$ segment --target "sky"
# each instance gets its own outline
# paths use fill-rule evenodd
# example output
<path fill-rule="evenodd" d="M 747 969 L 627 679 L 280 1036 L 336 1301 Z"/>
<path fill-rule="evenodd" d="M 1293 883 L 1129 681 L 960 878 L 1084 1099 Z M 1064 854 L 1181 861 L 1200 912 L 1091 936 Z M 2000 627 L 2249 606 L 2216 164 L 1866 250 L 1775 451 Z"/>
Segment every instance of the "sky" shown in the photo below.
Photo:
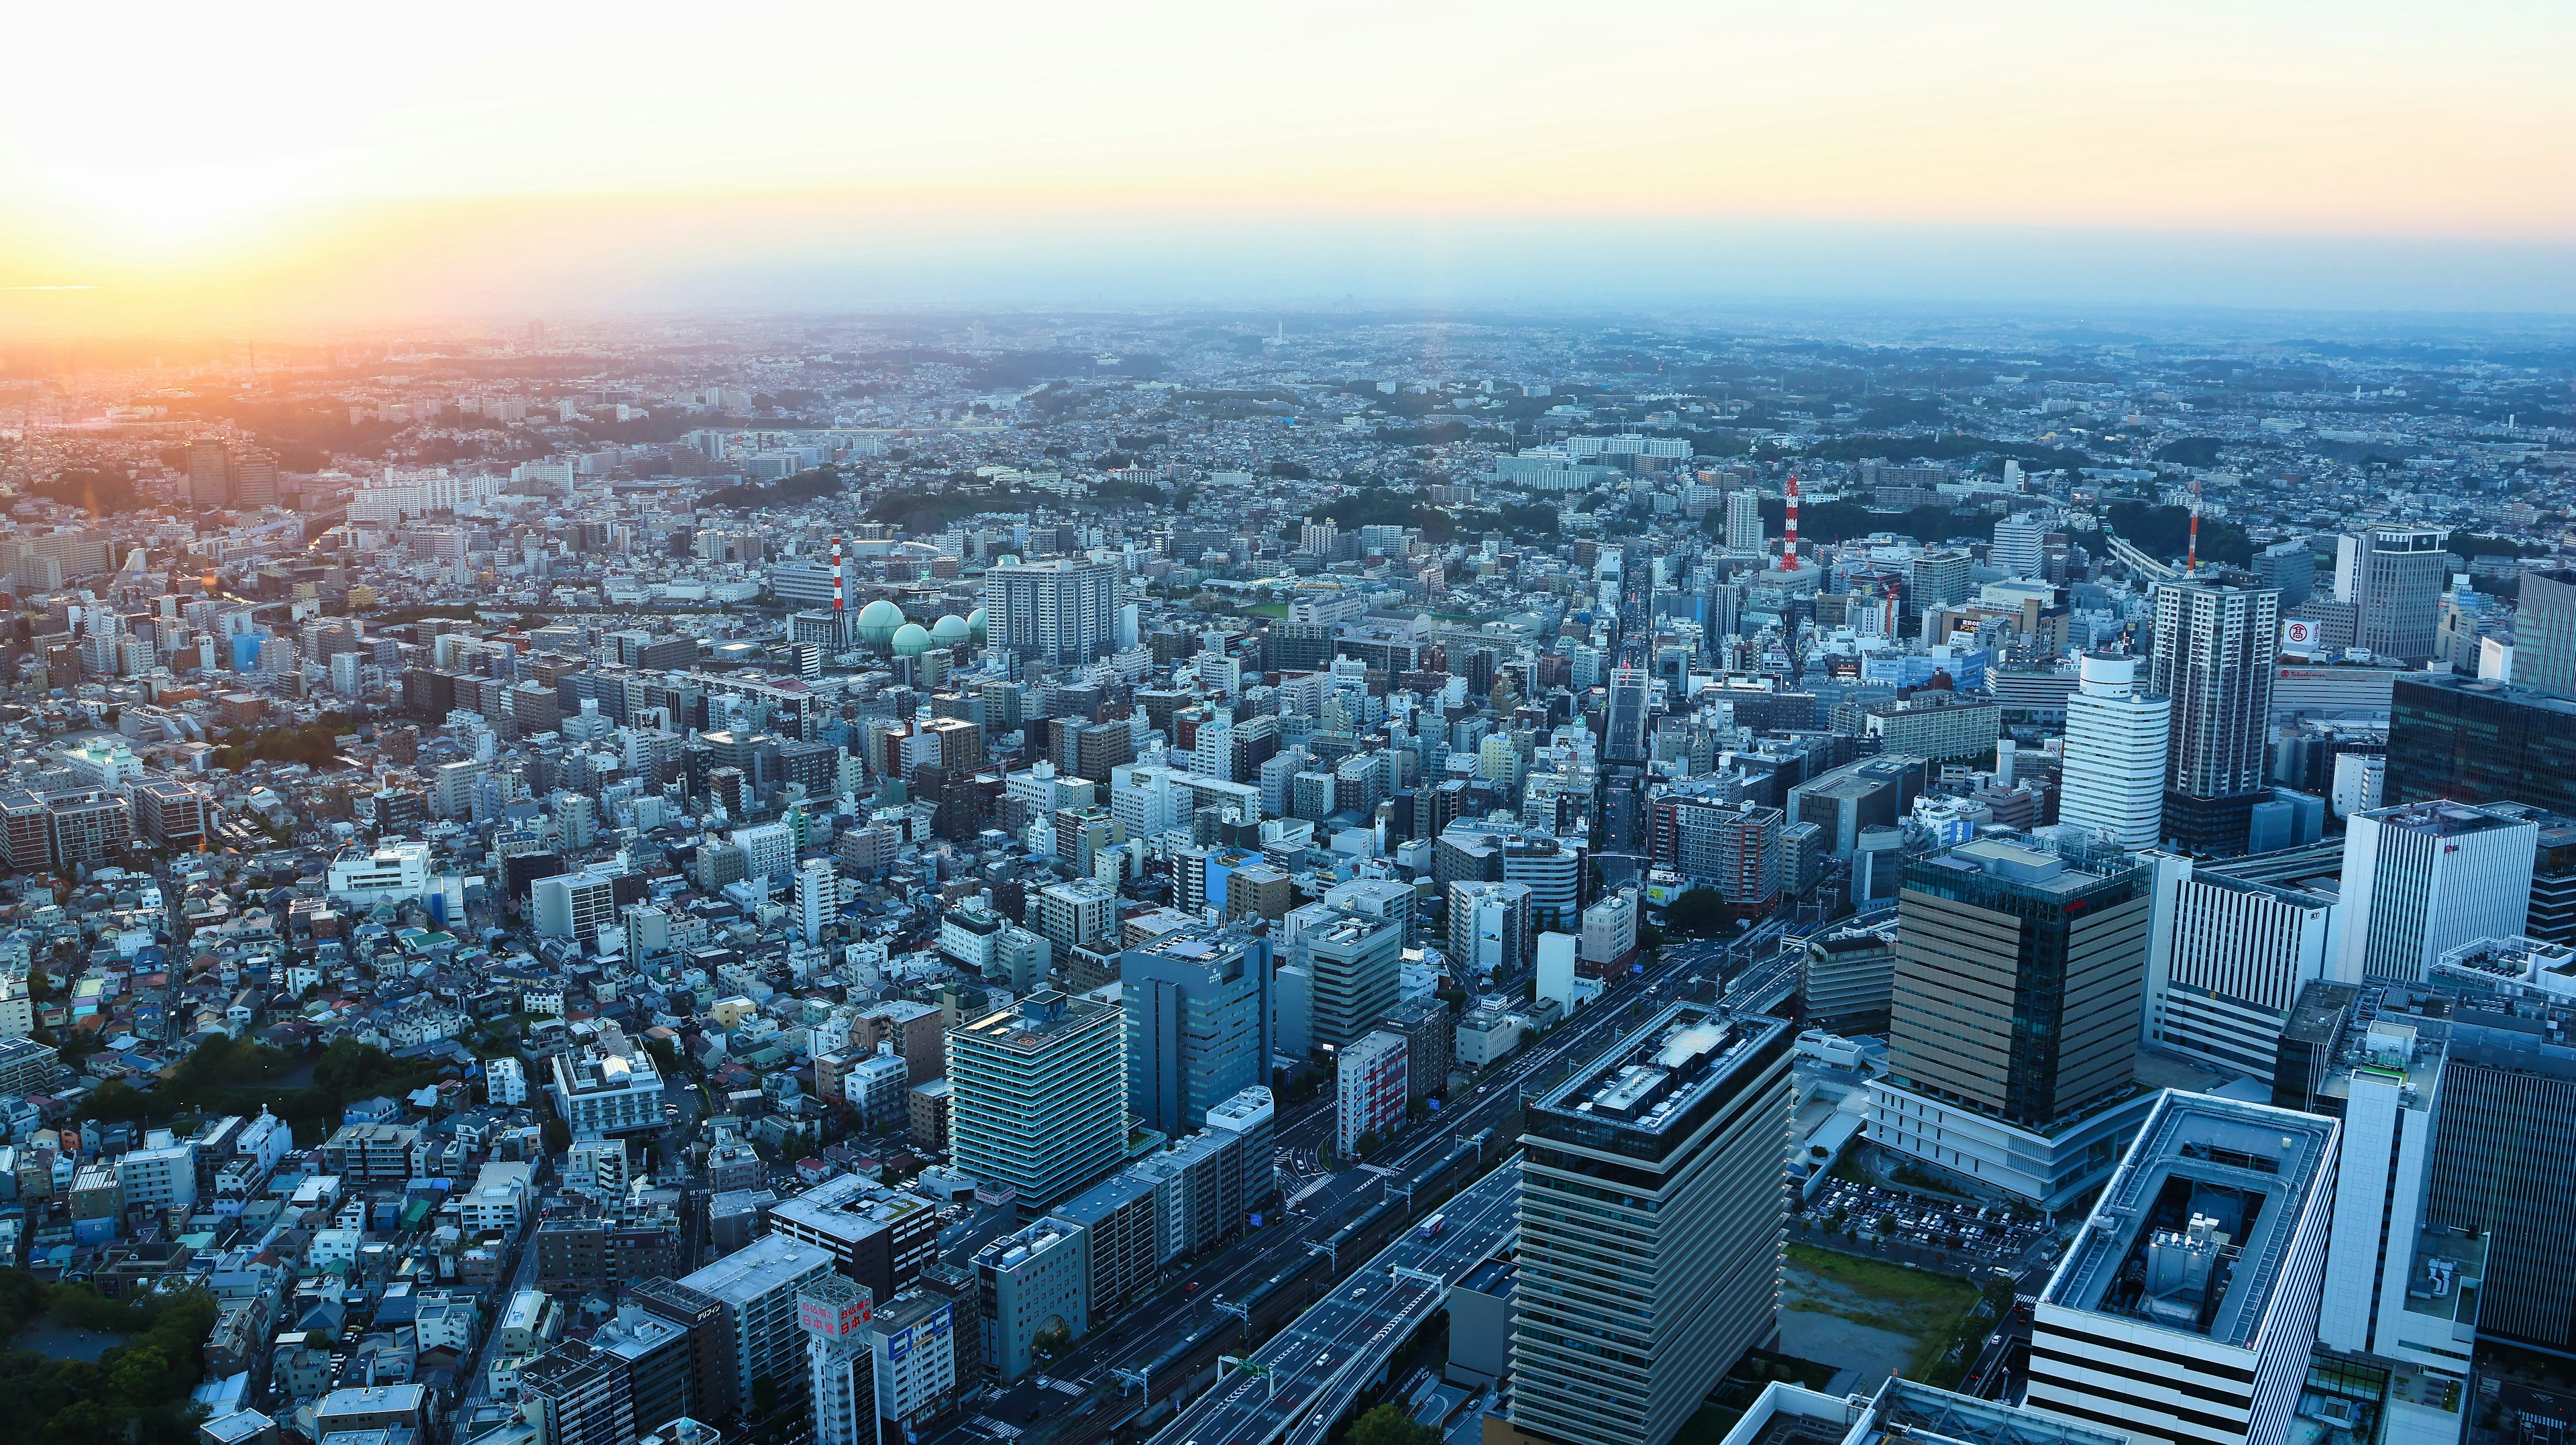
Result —
<path fill-rule="evenodd" d="M 2576 8 L 2560 3 L 2192 0 L 1918 4 L 1181 4 L 462 4 L 427 10 L 337 5 L 34 7 L 11 20 L 11 82 L 0 90 L 0 328 L 222 328 L 751 306 L 1172 304 L 1675 305 L 1791 298 L 2576 313 Z"/>

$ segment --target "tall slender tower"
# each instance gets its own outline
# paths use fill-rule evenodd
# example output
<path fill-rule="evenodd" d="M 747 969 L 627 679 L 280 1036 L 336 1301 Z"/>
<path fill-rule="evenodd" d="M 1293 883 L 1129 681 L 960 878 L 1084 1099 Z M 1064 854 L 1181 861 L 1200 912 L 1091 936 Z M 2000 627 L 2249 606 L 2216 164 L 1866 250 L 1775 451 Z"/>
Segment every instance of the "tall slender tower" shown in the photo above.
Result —
<path fill-rule="evenodd" d="M 2068 699 L 2060 822 L 2106 834 L 2129 851 L 2152 847 L 2161 840 L 2172 703 L 2166 698 L 2140 696 L 2137 687 L 2138 658 L 2089 654 L 2081 659 L 2078 691 Z"/>
<path fill-rule="evenodd" d="M 827 1274 L 801 1288 L 797 1297 L 800 1324 L 806 1333 L 814 1445 L 872 1445 L 876 1438 L 874 1371 L 870 1355 L 869 1326 L 872 1305 L 867 1290 L 839 1274 Z"/>
<path fill-rule="evenodd" d="M 2266 795 L 2267 733 L 2279 623 L 2277 591 L 2180 580 L 2157 585 L 2150 692 L 2171 700 L 2164 832 L 2167 840 L 2196 853 L 2226 856 L 2244 852 L 2251 808 Z"/>

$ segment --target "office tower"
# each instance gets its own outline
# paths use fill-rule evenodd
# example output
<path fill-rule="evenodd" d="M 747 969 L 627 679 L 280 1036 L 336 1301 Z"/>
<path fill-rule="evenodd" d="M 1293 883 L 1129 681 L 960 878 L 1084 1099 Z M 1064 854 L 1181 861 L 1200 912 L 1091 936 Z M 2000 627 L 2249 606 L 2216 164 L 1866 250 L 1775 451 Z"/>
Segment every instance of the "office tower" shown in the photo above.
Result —
<path fill-rule="evenodd" d="M 2359 812 L 2349 818 L 2340 888 L 2344 911 L 2341 953 L 2332 977 L 2354 983 L 2422 980 L 2429 965 L 2449 950 L 2477 939 L 2521 935 L 2527 920 L 2539 828 L 2533 820 L 2512 813 L 2438 800 Z"/>
<path fill-rule="evenodd" d="M 1884 1147 L 2055 1209 L 2101 1181 L 2117 1143 L 2145 1107 L 2145 1096 L 2113 1105 L 2132 1086 L 2152 907 L 2152 870 L 2107 849 L 2063 857 L 2004 840 L 1978 840 L 1907 867 L 1899 902 L 1897 956 L 1891 1000 L 1890 1076 L 1872 1083 L 1870 1133 Z"/>
<path fill-rule="evenodd" d="M 2562 698 L 2576 698 L 2576 569 L 2528 570 L 2521 576 L 2514 616 L 2511 683 Z"/>
<path fill-rule="evenodd" d="M 797 1303 L 800 1292 L 817 1281 L 832 1277 L 833 1255 L 817 1246 L 780 1235 L 767 1235 L 683 1278 L 678 1285 L 720 1307 L 724 1377 L 734 1394 L 726 1404 L 737 1418 L 749 1421 L 797 1413 L 804 1405 L 807 1379 Z M 690 1295 L 665 1290 L 641 1301 L 647 1310 L 671 1319 Z"/>
<path fill-rule="evenodd" d="M 2568 1269 L 2567 1182 L 2576 1172 L 2576 1004 L 2564 980 L 2565 954 L 2525 939 L 2488 940 L 2453 952 L 2424 984 L 2312 985 L 2299 1001 L 2300 1020 L 2314 1024 L 2298 1042 L 2316 1059 L 2303 1092 L 2285 1099 L 2345 1120 L 2344 1171 L 2338 1194 L 2337 1249 L 2330 1251 L 2327 1344 L 2350 1348 L 2355 1336 L 2376 1355 L 2463 1377 L 2473 1345 L 2492 1339 L 2564 1356 L 2576 1343 L 2576 1272 Z M 2465 1412 L 2457 1395 L 2448 1402 L 2449 1432 Z M 2442 1402 L 2436 1389 L 2408 1393 L 2421 1401 Z M 2438 1438 L 2420 1427 L 2407 1438 Z"/>
<path fill-rule="evenodd" d="M 278 505 L 280 500 L 278 464 L 273 460 L 253 459 L 237 461 L 231 466 L 231 496 L 235 505 L 247 509 Z"/>
<path fill-rule="evenodd" d="M 2357 645 L 2378 657 L 2414 667 L 2434 657 L 2439 604 L 2448 576 L 2448 557 L 2444 547 L 2445 533 L 2427 529 L 2387 527 L 2339 537 L 2335 599 L 2356 607 Z"/>
<path fill-rule="evenodd" d="M 1015 566 L 996 566 L 985 573 L 984 598 L 990 643 L 1030 658 L 1061 665 L 1078 665 L 1106 655 L 1114 648 L 1121 592 L 1121 568 L 1119 563 L 1058 559 Z"/>
<path fill-rule="evenodd" d="M 1447 904 L 1448 928 L 1447 955 L 1453 964 L 1474 975 L 1487 978 L 1516 969 L 1529 960 L 1534 939 L 1540 931 L 1533 923 L 1529 889 L 1523 884 L 1462 882 L 1450 885 Z"/>
<path fill-rule="evenodd" d="M 607 874 L 560 874 L 535 880 L 530 893 L 530 915 L 534 932 L 540 936 L 566 938 L 582 945 L 594 944 L 601 929 L 616 924 L 617 906 L 614 897 L 615 879 Z"/>
<path fill-rule="evenodd" d="M 1120 962 L 1129 1109 L 1139 1124 L 1174 1140 L 1197 1129 L 1209 1109 L 1248 1088 L 1267 1085 L 1273 1051 L 1271 940 L 1247 928 L 1193 925 L 1121 953 Z"/>
<path fill-rule="evenodd" d="M 1375 918 L 1318 903 L 1291 910 L 1283 922 L 1283 946 L 1291 959 L 1299 963 L 1307 982 L 1308 1049 L 1337 1049 L 1360 1037 L 1400 1001 L 1404 926 L 1391 918 Z"/>
<path fill-rule="evenodd" d="M 2280 592 L 2283 611 L 2301 606 L 2310 600 L 2316 578 L 2316 556 L 2305 539 L 2293 539 L 2272 544 L 2252 556 L 2252 569 L 2262 586 Z"/>
<path fill-rule="evenodd" d="M 1578 1445 L 1665 1445 L 1747 1347 L 1769 1346 L 1777 1336 L 1778 1242 L 1786 1213 L 1781 1158 L 1790 1105 L 1791 1027 L 1775 1018 L 1731 1016 L 1711 1006 L 1677 1001 L 1534 1101 L 1527 1109 L 1521 1171 L 1519 1274 L 1511 1342 L 1513 1427 L 1533 1435 Z"/>
<path fill-rule="evenodd" d="M 797 1296 L 799 1322 L 805 1334 L 808 1391 L 814 1445 L 874 1445 L 879 1436 L 870 1345 L 871 1302 L 868 1292 L 846 1278 L 827 1274 L 802 1287 Z"/>
<path fill-rule="evenodd" d="M 2125 1432 L 2134 1445 L 2283 1445 L 2291 1434 L 2318 1334 L 2318 1308 L 2334 1199 L 2338 1127 L 2333 1120 L 2274 1107 L 2170 1090 L 2160 1094 L 2074 1244 L 2050 1278 L 2034 1312 L 2027 1409 Z"/>
<path fill-rule="evenodd" d="M 2460 1381 L 2475 1334 L 2475 1301 L 2485 1241 L 2476 1237 L 2457 1239 L 2425 1227 L 2435 1140 L 2442 1113 L 2449 1031 L 2445 1024 L 2410 1017 L 2402 1004 L 2388 1016 L 2357 1017 L 2354 989 L 2326 983 L 2302 998 L 2303 1009 L 2317 1012 L 2333 1031 L 2327 1069 L 2316 1083 L 2310 1111 L 2336 1117 L 2341 1125 L 2338 1180 L 2320 1310 L 2319 1342 L 2332 1349 L 2396 1360 Z M 2454 1405 L 2449 1428 L 2457 1432 L 2459 1411 Z M 2430 1402 L 2443 1392 L 2434 1389 L 2417 1397 Z"/>
<path fill-rule="evenodd" d="M 809 947 L 822 943 L 825 929 L 838 921 L 842 890 L 841 880 L 832 860 L 817 858 L 801 862 L 795 877 L 793 898 L 802 938 Z"/>
<path fill-rule="evenodd" d="M 1994 525 L 1989 554 L 1991 564 L 2004 571 L 2008 579 L 2040 579 L 2045 575 L 2044 556 L 2048 527 L 2036 514 L 2022 512 L 2000 520 Z"/>
<path fill-rule="evenodd" d="M 1748 487 L 1729 492 L 1726 503 L 1726 545 L 1730 552 L 1757 554 L 1763 553 L 1765 544 L 1759 494 Z"/>
<path fill-rule="evenodd" d="M 2301 987 L 2331 970 L 2335 898 L 2329 894 L 2237 879 L 2175 855 L 2158 855 L 2148 960 L 2143 1038 L 2153 1045 L 2223 1070 L 2271 1080 L 2280 1038 Z"/>
<path fill-rule="evenodd" d="M 2383 797 L 2395 804 L 2443 798 L 2474 804 L 2525 803 L 2562 816 L 2576 816 L 2576 700 L 2518 686 L 2426 673 L 2401 674 L 2394 683 Z"/>
<path fill-rule="evenodd" d="M 1128 1134 L 1121 1008 L 1046 989 L 947 1033 L 947 1072 L 951 1082 L 952 1163 L 969 1177 L 1014 1189 L 1024 1216 L 1079 1192 L 1118 1164 Z"/>
<path fill-rule="evenodd" d="M 2209 583 L 2176 582 L 2157 585 L 2152 671 L 2147 690 L 2171 701 L 2164 829 L 2165 839 L 2190 852 L 2226 856 L 2244 851 L 2251 807 L 2266 798 L 2267 734 L 2278 628 L 2278 594 Z"/>
<path fill-rule="evenodd" d="M 2137 690 L 2138 658 L 2087 654 L 2079 664 L 2079 689 L 2068 698 L 2059 823 L 2088 829 L 2132 851 L 2152 847 L 2161 840 L 2172 705 L 2168 698 L 2140 696 Z"/>
<path fill-rule="evenodd" d="M 199 508 L 220 507 L 230 504 L 231 463 L 228 448 L 220 441 L 200 441 L 190 445 L 188 457 L 189 496 L 192 505 Z"/>

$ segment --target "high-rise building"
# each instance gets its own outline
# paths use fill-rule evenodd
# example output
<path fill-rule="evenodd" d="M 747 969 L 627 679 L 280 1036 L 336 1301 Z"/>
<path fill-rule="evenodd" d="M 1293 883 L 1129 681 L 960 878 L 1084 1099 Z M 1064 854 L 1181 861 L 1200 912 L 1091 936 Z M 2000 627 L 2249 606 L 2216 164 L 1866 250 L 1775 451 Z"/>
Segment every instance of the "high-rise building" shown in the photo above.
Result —
<path fill-rule="evenodd" d="M 1529 1105 L 1522 1143 L 1519 1267 L 1511 1344 L 1511 1424 L 1521 1432 L 1574 1445 L 1665 1445 L 1748 1347 L 1771 1345 L 1777 1335 L 1778 1243 L 1785 1212 L 1781 1159 L 1790 1106 L 1791 1028 L 1775 1018 L 1732 1016 L 1708 1005 L 1681 1002 L 1670 1005 Z"/>
<path fill-rule="evenodd" d="M 1729 552 L 1761 554 L 1765 545 L 1759 493 L 1748 487 L 1729 492 L 1726 503 L 1726 544 Z"/>
<path fill-rule="evenodd" d="M 1106 655 L 1115 644 L 1121 589 L 1121 569 L 1119 563 L 1058 559 L 1015 566 L 996 566 L 985 573 L 984 597 L 990 643 L 1025 656 L 1061 665 L 1082 664 Z"/>
<path fill-rule="evenodd" d="M 2527 923 L 2538 823 L 2516 814 L 2439 800 L 2358 812 L 2349 819 L 2339 894 L 2344 908 L 2340 955 L 2331 977 L 2353 983 L 2421 980 L 2432 962 L 2451 949 L 2479 939 L 2520 935 Z"/>
<path fill-rule="evenodd" d="M 1872 1083 L 1870 1132 L 1882 1147 L 2057 1209 L 2101 1181 L 2147 1101 L 2133 1086 L 2153 893 L 2151 869 L 2107 848 L 2066 857 L 2002 839 L 1982 839 L 1909 866 L 1904 875 L 1891 1009 L 1889 1076 Z"/>
<path fill-rule="evenodd" d="M 199 441 L 190 445 L 188 457 L 189 498 L 192 505 L 199 508 L 221 507 L 230 504 L 231 461 L 228 448 L 220 441 Z"/>
<path fill-rule="evenodd" d="M 2157 585 L 2150 692 L 2171 701 L 2164 830 L 2165 839 L 2191 852 L 2221 856 L 2244 852 L 2252 805 L 2266 798 L 2267 735 L 2278 631 L 2277 593 L 2196 582 L 2170 582 Z"/>
<path fill-rule="evenodd" d="M 2068 698 L 2059 822 L 2088 829 L 2132 851 L 2152 847 L 2161 841 L 2171 722 L 2171 700 L 2138 694 L 2138 658 L 2088 654 L 2079 663 L 2079 689 Z"/>
<path fill-rule="evenodd" d="M 2318 1333 L 2318 1308 L 2334 1202 L 2338 1127 L 2331 1119 L 2265 1105 L 2168 1090 L 2159 1095 L 2082 1231 L 2045 1286 L 2034 1312 L 2027 1409 L 2125 1433 L 2135 1445 L 2281 1445 L 2290 1438 Z"/>
<path fill-rule="evenodd" d="M 2449 574 L 2444 532 L 2420 528 L 2382 527 L 2339 537 L 2335 600 L 2355 606 L 2357 645 L 2380 657 L 2413 667 L 2435 656 L 2440 602 Z"/>
<path fill-rule="evenodd" d="M 2418 672 L 2399 675 L 2394 684 L 2383 796 L 2393 804 L 2445 798 L 2476 804 L 2523 802 L 2561 816 L 2576 816 L 2576 699 L 2497 682 Z"/>
<path fill-rule="evenodd" d="M 1129 1108 L 1138 1123 L 1174 1140 L 1197 1129 L 1209 1109 L 1245 1090 L 1268 1082 L 1272 1052 L 1271 940 L 1249 928 L 1190 926 L 1120 955 Z"/>
<path fill-rule="evenodd" d="M 684 1416 L 722 1412 L 726 1403 L 701 1398 L 687 1328 L 629 1303 L 587 1340 L 564 1340 L 525 1365 L 518 1376 L 520 1398 L 534 1407 L 532 1413 L 543 1445 L 627 1445 L 642 1431 Z"/>
<path fill-rule="evenodd" d="M 2316 554 L 2305 539 L 2293 539 L 2272 544 L 2253 555 L 2252 568 L 2262 585 L 2280 593 L 2284 611 L 2304 605 L 2313 593 L 2317 573 Z"/>
<path fill-rule="evenodd" d="M 1326 902 L 1291 910 L 1283 922 L 1283 946 L 1291 958 L 1301 964 L 1308 982 L 1306 1044 L 1311 1049 L 1337 1049 L 1359 1038 L 1400 1001 L 1404 926 L 1394 919 L 1341 911 Z"/>
<path fill-rule="evenodd" d="M 779 1235 L 767 1235 L 685 1277 L 677 1283 L 721 1307 L 721 1337 L 728 1364 L 724 1374 L 734 1393 L 728 1404 L 735 1417 L 747 1421 L 800 1413 L 806 1403 L 807 1373 L 798 1306 L 799 1293 L 819 1281 L 833 1277 L 833 1254 L 812 1244 Z M 646 1308 L 669 1319 L 671 1312 L 656 1296 L 644 1301 Z"/>
<path fill-rule="evenodd" d="M 2521 577 L 2514 616 L 2511 682 L 2563 698 L 2576 698 L 2576 569 L 2526 571 Z"/>
<path fill-rule="evenodd" d="M 956 1027 L 946 1034 L 952 1163 L 971 1177 L 1016 1190 L 1024 1217 L 1079 1192 L 1118 1165 L 1128 1133 L 1122 1016 L 1119 1006 L 1044 989 L 1009 1007 Z"/>
<path fill-rule="evenodd" d="M 871 1303 L 868 1291 L 843 1277 L 827 1274 L 805 1285 L 797 1295 L 799 1322 L 805 1335 L 808 1394 L 814 1445 L 875 1445 L 879 1435 L 871 1351 Z"/>
<path fill-rule="evenodd" d="M 2301 987 L 2331 970 L 2335 898 L 2324 893 L 2234 878 L 2176 855 L 2157 856 L 2155 898 L 2148 958 L 2143 1039 L 2152 1045 L 2211 1066 L 2270 1080 L 2281 1036 Z"/>
<path fill-rule="evenodd" d="M 2045 575 L 2045 546 L 2049 528 L 2037 514 L 2021 512 L 1994 523 L 1988 560 L 2010 579 L 2042 579 Z"/>

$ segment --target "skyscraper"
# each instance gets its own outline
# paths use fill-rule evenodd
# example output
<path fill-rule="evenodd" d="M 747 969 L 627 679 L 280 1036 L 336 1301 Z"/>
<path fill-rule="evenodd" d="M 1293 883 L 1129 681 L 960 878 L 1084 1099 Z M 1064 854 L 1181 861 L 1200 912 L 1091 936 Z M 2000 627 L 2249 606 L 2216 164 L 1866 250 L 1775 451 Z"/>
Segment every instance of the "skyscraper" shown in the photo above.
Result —
<path fill-rule="evenodd" d="M 2339 537 L 2335 597 L 2357 607 L 2356 646 L 2411 667 L 2434 657 L 2440 600 L 2449 573 L 2444 533 L 2433 529 L 2381 527 Z"/>
<path fill-rule="evenodd" d="M 1025 656 L 1057 664 L 1080 664 L 1106 655 L 1115 645 L 1121 590 L 1121 569 L 1119 563 L 1059 559 L 1023 565 L 994 567 L 986 572 L 984 595 L 990 642 Z"/>
<path fill-rule="evenodd" d="M 1769 1345 L 1777 1335 L 1778 1241 L 1786 1210 L 1781 1171 L 1790 1096 L 1791 1028 L 1775 1018 L 1731 1015 L 1710 1006 L 1678 1001 L 1530 1104 L 1522 1144 L 1519 1268 L 1512 1336 L 1511 1424 L 1528 1434 L 1583 1445 L 1665 1445 L 1747 1347 Z"/>
<path fill-rule="evenodd" d="M 2445 800 L 2370 809 L 2350 816 L 2339 893 L 2344 909 L 2341 954 L 2332 977 L 2352 983 L 2422 980 L 2429 965 L 2450 949 L 2482 938 L 2519 936 L 2527 921 L 2539 826 L 2532 819 Z"/>
<path fill-rule="evenodd" d="M 1267 1084 L 1273 1050 L 1270 938 L 1240 926 L 1192 926 L 1123 952 L 1120 959 L 1129 1107 L 1138 1123 L 1175 1140 L 1197 1129 L 1209 1109 L 1246 1089 Z"/>
<path fill-rule="evenodd" d="M 969 1176 L 1015 1189 L 1024 1215 L 1061 1201 L 1093 1183 L 1118 1164 L 1127 1135 L 1126 1083 L 1120 1007 L 1047 989 L 946 1033 L 953 1163 Z"/>
<path fill-rule="evenodd" d="M 2401 674 L 2394 683 L 2383 798 L 2395 804 L 2445 798 L 2477 804 L 2524 802 L 2563 816 L 2576 816 L 2576 700 L 2521 686 L 2425 673 Z"/>
<path fill-rule="evenodd" d="M 2133 1089 L 2152 900 L 2152 870 L 2108 849 L 2071 857 L 2046 854 L 2027 844 L 1991 839 L 1966 843 L 1905 870 L 1891 1010 L 1889 1076 L 1872 1084 L 1870 1133 L 1883 1147 L 2056 1209 L 2099 1182 L 2111 1166 L 2117 1144 L 2144 1107 L 2103 1107 Z"/>
<path fill-rule="evenodd" d="M 231 463 L 228 448 L 220 441 L 199 441 L 190 445 L 188 457 L 189 494 L 191 504 L 199 508 L 227 506 L 231 500 L 230 483 Z"/>
<path fill-rule="evenodd" d="M 2512 683 L 2560 697 L 2576 698 L 2576 568 L 2550 571 L 2527 571 L 2521 578 L 2514 617 Z"/>
<path fill-rule="evenodd" d="M 2137 689 L 2138 658 L 2089 654 L 2080 661 L 2079 689 L 2068 698 L 2060 823 L 2096 830 L 2130 850 L 2152 847 L 2161 840 L 2172 707 L 2168 698 L 2139 696 Z"/>
<path fill-rule="evenodd" d="M 2159 1095 L 2105 1192 L 2041 1294 L 2034 1314 L 2027 1409 L 2125 1432 L 2134 1445 L 2282 1445 L 2290 1436 L 2317 1337 L 2318 1305 L 2334 1201 L 2338 1127 L 2331 1119 L 2264 1105 L 2168 1090 Z"/>
<path fill-rule="evenodd" d="M 2164 830 L 2166 839 L 2191 852 L 2224 855 L 2243 852 L 2251 807 L 2266 796 L 2267 736 L 2278 627 L 2277 593 L 2199 582 L 2170 582 L 2157 585 L 2152 671 L 2148 691 L 2171 701 Z"/>

